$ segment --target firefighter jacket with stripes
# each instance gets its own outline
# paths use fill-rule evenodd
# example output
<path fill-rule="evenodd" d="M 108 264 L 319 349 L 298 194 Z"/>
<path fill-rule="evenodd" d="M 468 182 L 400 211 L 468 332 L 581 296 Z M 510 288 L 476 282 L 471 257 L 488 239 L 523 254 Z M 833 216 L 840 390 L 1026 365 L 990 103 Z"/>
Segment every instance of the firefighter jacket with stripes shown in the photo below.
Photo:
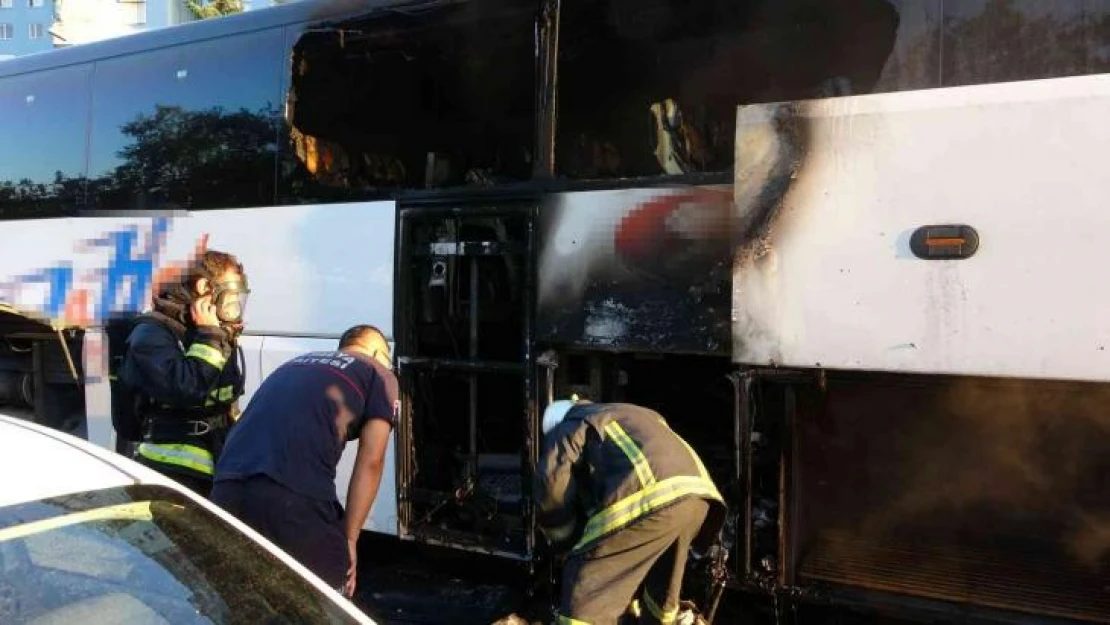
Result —
<path fill-rule="evenodd" d="M 539 525 L 555 548 L 571 547 L 572 554 L 587 551 L 604 538 L 659 510 L 690 497 L 702 498 L 710 502 L 710 512 L 694 545 L 696 549 L 705 550 L 717 537 L 724 522 L 725 506 L 722 498 L 700 459 L 691 447 L 671 429 L 661 415 L 649 409 L 629 404 L 587 404 L 573 406 L 563 421 L 545 436 L 534 481 L 534 491 Z"/>
<path fill-rule="evenodd" d="M 118 377 L 138 394 L 144 434 L 136 453 L 139 460 L 169 471 L 203 479 L 212 479 L 218 453 L 230 425 L 237 416 L 236 400 L 242 394 L 243 374 L 235 355 L 236 348 L 225 332 L 218 328 L 189 328 L 166 316 L 155 313 L 138 322 L 127 339 L 127 350 Z"/>

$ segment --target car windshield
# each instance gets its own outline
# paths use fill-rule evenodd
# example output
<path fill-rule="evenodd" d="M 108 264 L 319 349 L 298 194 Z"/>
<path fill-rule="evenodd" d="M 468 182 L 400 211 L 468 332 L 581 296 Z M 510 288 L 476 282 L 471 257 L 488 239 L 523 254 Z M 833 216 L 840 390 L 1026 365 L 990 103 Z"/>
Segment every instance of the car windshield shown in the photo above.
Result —
<path fill-rule="evenodd" d="M 158 486 L 134 486 L 81 493 L 0 508 L 0 622 L 34 624 L 106 622 L 196 624 L 357 623 L 325 595 L 267 551 L 215 515 L 173 490 Z"/>

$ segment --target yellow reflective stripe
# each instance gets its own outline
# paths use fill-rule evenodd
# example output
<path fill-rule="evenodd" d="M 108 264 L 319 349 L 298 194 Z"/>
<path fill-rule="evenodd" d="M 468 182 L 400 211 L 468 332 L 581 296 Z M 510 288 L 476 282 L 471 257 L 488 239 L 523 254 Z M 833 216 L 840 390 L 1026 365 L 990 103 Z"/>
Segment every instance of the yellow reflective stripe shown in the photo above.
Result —
<path fill-rule="evenodd" d="M 638 599 L 633 599 L 628 611 L 631 615 L 637 619 L 640 619 L 642 615 L 642 611 L 640 607 L 640 603 Z"/>
<path fill-rule="evenodd" d="M 664 480 L 630 495 L 608 507 L 589 519 L 583 536 L 574 549 L 578 549 L 598 538 L 628 524 L 685 496 L 696 496 L 712 498 L 720 498 L 714 485 L 703 478 L 690 476 L 677 476 Z"/>
<path fill-rule="evenodd" d="M 212 454 L 206 449 L 192 445 L 184 444 L 157 444 L 144 442 L 140 444 L 138 451 L 139 455 L 153 461 L 187 468 L 206 475 L 214 475 L 214 460 Z"/>
<path fill-rule="evenodd" d="M 558 625 L 589 625 L 589 623 L 569 617 L 560 614 L 557 621 Z"/>
<path fill-rule="evenodd" d="M 674 622 L 677 618 L 679 610 L 677 606 L 670 610 L 663 611 L 645 589 L 642 594 L 644 602 L 649 612 L 662 623 L 669 623 Z"/>
<path fill-rule="evenodd" d="M 653 485 L 656 481 L 647 459 L 635 442 L 617 422 L 613 421 L 607 424 L 604 429 L 610 438 L 620 448 L 630 461 L 638 477 L 642 487 Z"/>
<path fill-rule="evenodd" d="M 218 402 L 222 402 L 226 403 L 232 400 L 234 391 L 233 386 L 229 385 L 215 389 L 209 394 L 210 398 L 205 401 L 205 406 L 211 406 Z"/>
<path fill-rule="evenodd" d="M 186 357 L 193 357 L 212 365 L 218 369 L 222 369 L 226 363 L 226 359 L 220 351 L 208 345 L 201 343 L 193 343 L 186 353 Z"/>

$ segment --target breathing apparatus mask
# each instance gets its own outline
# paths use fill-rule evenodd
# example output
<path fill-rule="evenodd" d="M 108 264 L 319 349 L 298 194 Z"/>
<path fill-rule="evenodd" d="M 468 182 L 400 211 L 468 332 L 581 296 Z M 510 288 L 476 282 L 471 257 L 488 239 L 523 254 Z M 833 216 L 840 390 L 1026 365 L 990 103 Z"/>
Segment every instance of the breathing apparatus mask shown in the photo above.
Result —
<path fill-rule="evenodd" d="M 242 323 L 247 300 L 250 292 L 244 276 L 242 280 L 233 280 L 221 282 L 212 281 L 211 299 L 217 317 L 224 326 L 237 326 Z"/>

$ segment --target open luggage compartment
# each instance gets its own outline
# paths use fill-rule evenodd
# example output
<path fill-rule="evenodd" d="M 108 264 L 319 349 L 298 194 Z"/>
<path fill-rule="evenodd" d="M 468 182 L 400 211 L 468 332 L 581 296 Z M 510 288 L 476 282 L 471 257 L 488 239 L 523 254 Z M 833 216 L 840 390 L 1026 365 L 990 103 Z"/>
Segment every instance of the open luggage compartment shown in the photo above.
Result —
<path fill-rule="evenodd" d="M 404 406 L 399 431 L 401 532 L 406 538 L 526 559 L 533 549 L 529 481 L 536 457 L 536 428 L 532 338 L 534 204 L 509 204 L 476 207 L 432 206 L 401 209 L 398 249 L 398 358 Z"/>

